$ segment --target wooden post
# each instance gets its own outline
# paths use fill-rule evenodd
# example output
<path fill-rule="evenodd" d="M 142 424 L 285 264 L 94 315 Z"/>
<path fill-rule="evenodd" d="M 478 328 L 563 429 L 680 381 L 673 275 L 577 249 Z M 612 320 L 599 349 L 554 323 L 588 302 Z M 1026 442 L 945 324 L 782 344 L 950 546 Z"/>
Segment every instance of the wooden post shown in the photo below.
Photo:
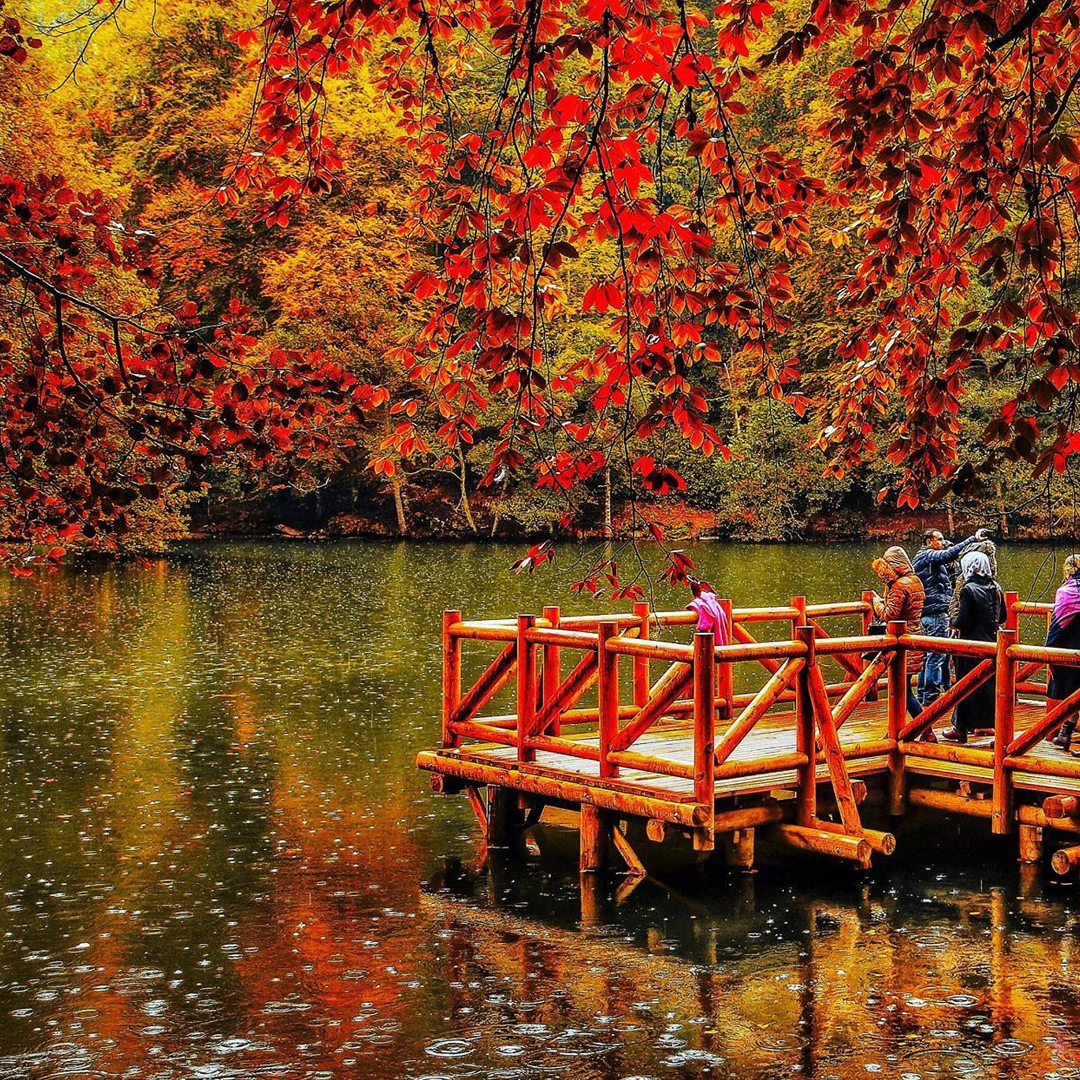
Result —
<path fill-rule="evenodd" d="M 861 632 L 863 636 L 868 636 L 870 626 L 873 621 L 873 607 L 872 603 L 874 594 L 872 591 L 863 591 L 861 600 L 866 607 L 862 614 L 862 628 Z M 870 688 L 866 697 L 866 701 L 877 701 L 879 696 L 876 685 Z M 861 661 L 865 671 L 866 661 Z"/>
<path fill-rule="evenodd" d="M 535 751 L 526 746 L 526 740 L 534 734 L 537 683 L 536 646 L 526 640 L 526 634 L 535 625 L 535 617 L 531 615 L 519 615 L 517 619 L 517 737 L 518 761 L 523 762 L 535 761 Z"/>
<path fill-rule="evenodd" d="M 1014 591 L 1006 591 L 1004 594 L 1006 609 L 1006 619 L 1004 627 L 1017 633 L 1017 641 L 1019 641 L 1019 615 L 1016 609 L 1016 605 L 1018 601 L 1018 593 Z"/>
<path fill-rule="evenodd" d="M 734 694 L 732 662 L 726 660 L 715 664 L 715 700 L 720 700 L 719 715 L 721 722 L 727 727 L 734 715 L 734 707 L 732 699 Z M 734 643 L 734 622 L 732 614 L 732 604 L 730 599 L 720 599 L 719 603 L 727 617 L 727 624 L 729 628 L 730 640 Z M 722 644 L 717 641 L 713 644 Z"/>
<path fill-rule="evenodd" d="M 542 652 L 541 695 L 543 705 L 548 705 L 554 697 L 561 680 L 561 648 L 557 645 L 544 644 Z M 561 615 L 559 606 L 551 605 L 543 608 L 543 618 L 549 622 L 553 628 L 559 628 Z M 545 726 L 545 730 L 537 733 L 559 736 L 561 732 L 561 725 L 558 713 L 556 713 Z"/>
<path fill-rule="evenodd" d="M 898 642 L 898 637 L 906 631 L 906 625 L 901 621 L 893 621 L 888 624 L 888 634 L 896 646 L 888 668 L 888 735 L 890 739 L 898 739 L 906 718 L 906 700 L 909 683 L 906 662 L 906 651 Z M 897 748 L 890 753 L 887 804 L 889 813 L 895 817 L 904 813 L 906 780 L 903 753 Z"/>
<path fill-rule="evenodd" d="M 606 851 L 606 841 L 605 830 L 607 826 L 606 815 L 596 806 L 581 803 L 579 819 L 579 868 L 581 873 L 591 873 L 602 869 L 605 863 Z"/>
<path fill-rule="evenodd" d="M 646 703 L 649 697 L 651 686 L 650 661 L 647 657 L 633 657 L 633 688 L 634 704 L 640 707 Z M 649 620 L 650 610 L 648 602 L 634 602 L 633 610 L 634 616 L 640 619 L 638 636 L 640 640 L 648 640 L 650 635 L 650 624 Z"/>
<path fill-rule="evenodd" d="M 451 636 L 449 627 L 461 621 L 461 610 L 447 610 L 443 612 L 442 629 L 442 747 L 449 748 L 460 745 L 460 738 L 455 735 L 451 726 L 453 717 L 461 698 L 461 639 Z"/>
<path fill-rule="evenodd" d="M 805 644 L 807 650 L 802 668 L 796 678 L 795 720 L 796 728 L 796 752 L 807 755 L 808 763 L 798 768 L 796 823 L 805 828 L 811 827 L 816 816 L 816 748 L 814 716 L 810 690 L 811 673 L 816 661 L 814 645 L 815 634 L 812 626 L 802 625 L 795 629 L 795 639 Z"/>
<path fill-rule="evenodd" d="M 511 789 L 499 786 L 490 786 L 488 790 L 487 811 L 487 844 L 489 848 L 500 850 L 511 850 L 524 853 L 524 838 L 522 834 L 524 816 L 519 804 L 518 793 Z"/>
<path fill-rule="evenodd" d="M 616 777 L 619 769 L 608 760 L 610 745 L 618 731 L 619 713 L 618 654 L 607 650 L 607 642 L 618 634 L 618 624 L 613 621 L 604 621 L 598 625 L 598 702 L 599 706 L 598 731 L 600 759 L 599 766 L 601 777 Z"/>
<path fill-rule="evenodd" d="M 707 810 L 707 822 L 703 827 L 694 831 L 694 846 L 696 850 L 712 850 L 715 841 L 713 831 L 715 803 L 715 735 L 716 721 L 714 668 L 716 664 L 714 635 L 710 632 L 697 632 L 694 641 L 693 696 L 694 746 L 694 801 Z M 726 664 L 728 688 L 727 699 L 730 712 L 730 664 Z"/>
<path fill-rule="evenodd" d="M 1019 840 L 1019 859 L 1022 864 L 1032 864 L 1040 862 L 1042 851 L 1043 829 L 1036 825 L 1020 824 L 1018 828 Z"/>
<path fill-rule="evenodd" d="M 1006 767 L 1005 760 L 1014 732 L 1015 688 L 1015 663 L 1008 658 L 1008 649 L 1015 643 L 1016 630 L 1002 629 L 998 633 L 995 665 L 997 682 L 996 691 L 992 830 L 996 834 L 1004 835 L 1012 830 L 1012 772 Z"/>
<path fill-rule="evenodd" d="M 722 835 L 724 860 L 727 866 L 736 869 L 749 870 L 753 868 L 755 849 L 755 830 L 751 828 L 735 830 Z"/>
<path fill-rule="evenodd" d="M 792 639 L 795 640 L 795 632 L 800 626 L 807 625 L 806 607 L 807 605 L 805 596 L 793 596 L 790 600 L 790 606 L 795 609 L 796 615 L 792 618 L 791 635 Z"/>

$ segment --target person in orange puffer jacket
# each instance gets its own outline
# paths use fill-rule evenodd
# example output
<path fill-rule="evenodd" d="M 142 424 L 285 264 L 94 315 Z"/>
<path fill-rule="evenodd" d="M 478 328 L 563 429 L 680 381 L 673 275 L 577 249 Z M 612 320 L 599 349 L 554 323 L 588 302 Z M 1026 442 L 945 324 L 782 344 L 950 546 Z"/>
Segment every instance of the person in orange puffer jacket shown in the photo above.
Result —
<path fill-rule="evenodd" d="M 873 604 L 874 616 L 879 622 L 903 621 L 909 634 L 921 634 L 921 618 L 924 600 L 924 587 L 915 572 L 907 552 L 901 546 L 891 546 L 872 563 L 872 569 L 885 586 L 885 597 L 874 595 Z M 925 653 L 909 651 L 906 658 L 907 690 L 906 706 L 909 716 L 916 717 L 921 710 L 921 706 L 910 685 L 911 678 L 918 675 L 924 665 Z M 931 730 L 922 735 L 923 741 L 937 741 Z"/>

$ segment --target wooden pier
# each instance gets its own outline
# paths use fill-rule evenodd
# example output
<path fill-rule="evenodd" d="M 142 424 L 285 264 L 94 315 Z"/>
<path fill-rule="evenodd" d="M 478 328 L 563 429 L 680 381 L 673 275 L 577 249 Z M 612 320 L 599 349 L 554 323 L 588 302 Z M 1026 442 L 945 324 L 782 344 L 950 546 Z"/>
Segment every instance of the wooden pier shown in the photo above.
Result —
<path fill-rule="evenodd" d="M 727 608 L 733 643 L 716 646 L 712 634 L 691 632 L 697 616 L 691 611 L 655 612 L 642 603 L 627 614 L 562 618 L 556 606 L 511 620 L 466 621 L 458 610 L 444 613 L 442 746 L 418 753 L 417 766 L 431 772 L 434 791 L 466 794 L 489 847 L 515 848 L 548 807 L 577 812 L 582 872 L 594 871 L 617 857 L 633 876 L 646 872 L 625 826 L 640 818 L 650 842 L 685 833 L 699 852 L 720 848 L 729 865 L 750 868 L 759 829 L 785 845 L 867 865 L 896 848 L 893 834 L 865 826 L 862 806 L 869 794 L 895 821 L 912 805 L 984 819 L 994 834 L 1018 834 L 1021 861 L 1037 862 L 1048 834 L 1062 834 L 1051 864 L 1065 874 L 1080 864 L 1080 762 L 1046 741 L 1080 705 L 1080 692 L 1048 710 L 1045 665 L 1080 666 L 1080 652 L 1021 642 L 1021 618 L 1032 617 L 1041 642 L 1051 605 L 1023 602 L 1006 593 L 1008 618 L 995 643 L 909 635 L 903 623 L 890 623 L 885 636 L 870 635 L 871 600 L 812 605 L 800 596 L 777 608 Z M 977 666 L 914 719 L 905 715 L 907 654 L 910 650 L 976 657 Z M 987 735 L 962 745 L 921 741 L 920 735 L 949 718 L 954 705 L 996 678 L 995 709 L 985 720 Z M 466 687 L 463 672 L 467 663 L 476 672 Z"/>

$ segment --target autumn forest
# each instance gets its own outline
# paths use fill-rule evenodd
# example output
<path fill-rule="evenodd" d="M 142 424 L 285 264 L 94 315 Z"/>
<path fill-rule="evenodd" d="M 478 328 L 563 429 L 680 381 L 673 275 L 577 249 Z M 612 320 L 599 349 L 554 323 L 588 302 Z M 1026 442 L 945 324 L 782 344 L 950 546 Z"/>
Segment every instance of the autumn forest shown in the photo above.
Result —
<path fill-rule="evenodd" d="M 978 520 L 1013 538 L 1076 533 L 1080 271 L 1080 12 L 1070 0 L 824 0 L 815 6 L 784 0 L 198 0 L 102 0 L 70 8 L 32 0 L 0 0 L 0 376 L 4 389 L 0 516 L 7 558 L 19 572 L 75 549 L 145 553 L 185 535 L 236 533 L 441 536 L 708 535 L 754 540 L 865 536 L 902 522 Z"/>

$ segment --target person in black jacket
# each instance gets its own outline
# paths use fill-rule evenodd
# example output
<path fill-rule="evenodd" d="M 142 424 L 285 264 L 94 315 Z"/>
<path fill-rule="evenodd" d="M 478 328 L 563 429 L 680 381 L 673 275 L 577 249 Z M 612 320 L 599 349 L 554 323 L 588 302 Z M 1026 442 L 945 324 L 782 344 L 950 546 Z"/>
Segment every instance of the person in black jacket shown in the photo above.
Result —
<path fill-rule="evenodd" d="M 929 528 L 924 535 L 924 547 L 917 552 L 913 560 L 913 567 L 924 588 L 925 598 L 921 622 L 921 631 L 925 636 L 949 637 L 949 603 L 953 593 L 953 582 L 948 569 L 967 549 L 985 537 L 986 530 L 981 529 L 974 535 L 950 547 L 939 530 Z M 924 667 L 917 680 L 917 695 L 923 707 L 932 703 L 949 686 L 949 659 L 946 653 L 928 653 Z"/>
<path fill-rule="evenodd" d="M 991 642 L 996 640 L 998 629 L 1006 620 L 1006 605 L 1003 591 L 992 575 L 989 559 L 984 552 L 971 551 L 963 556 L 961 565 L 964 582 L 959 599 L 959 614 L 952 624 L 960 637 L 969 640 Z M 952 726 L 941 733 L 942 738 L 951 742 L 965 743 L 971 730 L 992 725 L 995 707 L 996 679 L 992 678 L 957 703 Z M 972 670 L 980 661 L 977 657 L 955 656 L 957 680 Z"/>

